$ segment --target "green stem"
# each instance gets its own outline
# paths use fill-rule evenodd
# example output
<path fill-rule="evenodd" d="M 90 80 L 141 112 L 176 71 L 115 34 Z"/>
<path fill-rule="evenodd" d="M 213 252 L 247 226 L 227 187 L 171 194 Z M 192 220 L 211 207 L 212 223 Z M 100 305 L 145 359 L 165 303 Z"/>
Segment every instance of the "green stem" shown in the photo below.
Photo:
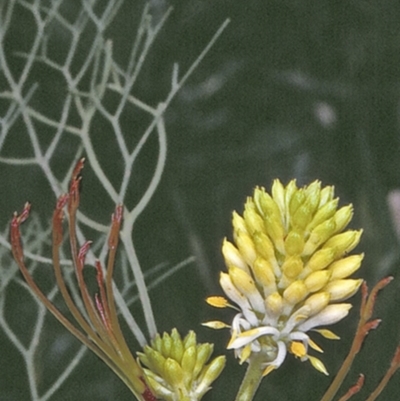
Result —
<path fill-rule="evenodd" d="M 236 397 L 235 401 L 251 401 L 253 398 L 260 384 L 262 377 L 263 369 L 261 363 L 265 361 L 265 355 L 258 355 L 251 358 L 244 378 L 242 382 L 238 393 Z"/>

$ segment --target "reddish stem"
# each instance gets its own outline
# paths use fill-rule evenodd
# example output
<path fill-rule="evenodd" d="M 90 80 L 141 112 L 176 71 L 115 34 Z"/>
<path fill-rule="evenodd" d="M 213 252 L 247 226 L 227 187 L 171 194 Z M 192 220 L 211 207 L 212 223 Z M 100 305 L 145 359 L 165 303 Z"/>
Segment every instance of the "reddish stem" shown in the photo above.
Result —
<path fill-rule="evenodd" d="M 78 262 L 77 269 L 81 271 L 83 270 L 86 256 L 89 249 L 92 243 L 92 241 L 86 241 L 81 247 L 78 252 L 77 258 Z"/>
<path fill-rule="evenodd" d="M 345 401 L 349 400 L 352 396 L 356 394 L 360 391 L 364 384 L 365 378 L 363 374 L 360 374 L 356 384 L 349 389 L 346 394 L 339 399 L 339 401 Z"/>
<path fill-rule="evenodd" d="M 395 353 L 390 366 L 386 373 L 376 388 L 367 399 L 366 401 L 375 401 L 382 392 L 392 377 L 395 373 L 400 367 L 400 344 L 396 349 Z"/>
<path fill-rule="evenodd" d="M 370 294 L 368 294 L 368 286 L 363 282 L 362 289 L 362 299 L 360 313 L 360 320 L 358 324 L 357 330 L 349 352 L 333 381 L 320 401 L 331 401 L 338 391 L 349 371 L 356 356 L 359 352 L 367 334 L 370 330 L 378 327 L 380 320 L 378 319 L 368 322 L 372 314 L 378 292 L 391 282 L 392 277 L 388 277 L 381 280 L 375 285 Z"/>
<path fill-rule="evenodd" d="M 375 304 L 378 292 L 382 290 L 385 287 L 393 280 L 393 276 L 389 276 L 379 281 L 374 287 L 369 295 L 366 303 L 362 309 L 362 314 L 365 321 L 369 320 L 371 318 Z"/>
<path fill-rule="evenodd" d="M 157 401 L 157 399 L 153 394 L 149 388 L 148 388 L 146 384 L 145 383 L 146 387 L 145 391 L 142 394 L 143 399 L 146 401 Z"/>
<path fill-rule="evenodd" d="M 119 237 L 119 233 L 123 212 L 123 206 L 118 204 L 112 217 L 111 231 L 108 242 L 109 250 L 109 256 L 107 266 L 107 277 L 105 283 L 100 262 L 96 261 L 97 279 L 100 293 L 95 295 L 94 303 L 83 277 L 83 270 L 86 256 L 90 246 L 90 241 L 85 242 L 78 250 L 76 226 L 76 215 L 80 200 L 79 187 L 81 179 L 80 175 L 85 159 L 81 159 L 77 164 L 72 175 L 69 194 L 59 196 L 53 215 L 53 258 L 56 280 L 65 301 L 73 316 L 81 327 L 83 332 L 72 323 L 50 302 L 37 285 L 25 265 L 20 233 L 20 224 L 28 218 L 31 204 L 26 203 L 21 215 L 15 213 L 11 222 L 10 239 L 13 255 L 28 285 L 36 295 L 49 310 L 68 330 L 97 355 L 116 373 L 131 390 L 137 398 L 143 401 L 153 401 L 157 400 L 142 379 L 143 372 L 131 353 L 122 334 L 118 321 L 112 290 L 112 276 Z M 85 318 L 75 304 L 68 291 L 61 271 L 59 250 L 63 241 L 63 231 L 64 207 L 68 203 L 70 246 L 78 284 L 89 319 Z"/>
<path fill-rule="evenodd" d="M 97 272 L 96 277 L 100 294 L 100 298 L 98 300 L 100 303 L 102 307 L 102 313 L 101 318 L 102 316 L 103 323 L 108 330 L 111 330 L 111 325 L 110 314 L 106 295 L 104 285 L 104 280 L 103 276 L 102 267 L 100 263 L 101 262 L 97 260 L 95 263 L 96 271 Z M 98 304 L 96 300 L 96 304 L 98 308 Z M 96 293 L 97 297 L 99 296 Z"/>

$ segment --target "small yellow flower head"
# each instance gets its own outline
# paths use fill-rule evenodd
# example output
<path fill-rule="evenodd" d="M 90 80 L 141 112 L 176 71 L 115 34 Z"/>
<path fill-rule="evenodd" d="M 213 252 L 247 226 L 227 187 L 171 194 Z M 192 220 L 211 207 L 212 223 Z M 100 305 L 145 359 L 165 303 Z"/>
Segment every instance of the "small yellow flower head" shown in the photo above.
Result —
<path fill-rule="evenodd" d="M 265 375 L 282 365 L 288 351 L 301 360 L 309 360 L 316 369 L 326 374 L 326 369 L 320 360 L 308 354 L 308 347 L 322 351 L 309 337 L 307 332 L 315 328 L 336 323 L 347 315 L 351 305 L 341 302 L 353 296 L 361 285 L 362 280 L 348 278 L 360 267 L 363 255 L 346 256 L 359 242 L 362 231 L 344 231 L 352 217 L 353 211 L 351 204 L 338 209 L 338 199 L 334 197 L 334 187 L 321 188 L 320 182 L 316 181 L 302 188 L 298 188 L 294 179 L 285 188 L 278 179 L 272 185 L 272 197 L 262 188 L 256 187 L 253 197 L 247 199 L 243 216 L 233 212 L 233 233 L 234 243 L 224 240 L 222 250 L 228 272 L 220 275 L 220 283 L 226 295 L 239 309 L 231 325 L 231 338 L 227 348 L 234 350 L 241 363 L 261 353 L 265 356 Z M 215 307 L 235 307 L 220 297 L 210 297 L 208 302 Z M 325 337 L 333 339 L 338 337 L 326 329 L 319 329 L 320 334 L 331 333 Z M 219 328 L 224 327 L 222 322 L 210 322 L 209 327 Z"/>
<path fill-rule="evenodd" d="M 225 365 L 225 357 L 221 356 L 217 357 L 207 364 L 213 351 L 213 345 L 208 343 L 200 344 L 196 343 L 196 334 L 191 330 L 183 340 L 177 330 L 173 328 L 171 335 L 164 333 L 162 337 L 158 335 L 152 340 L 151 345 L 145 346 L 143 353 L 138 353 L 139 361 L 146 366 L 144 373 L 146 383 L 157 397 L 167 401 L 199 401 L 210 388 L 211 383 L 220 375 Z"/>

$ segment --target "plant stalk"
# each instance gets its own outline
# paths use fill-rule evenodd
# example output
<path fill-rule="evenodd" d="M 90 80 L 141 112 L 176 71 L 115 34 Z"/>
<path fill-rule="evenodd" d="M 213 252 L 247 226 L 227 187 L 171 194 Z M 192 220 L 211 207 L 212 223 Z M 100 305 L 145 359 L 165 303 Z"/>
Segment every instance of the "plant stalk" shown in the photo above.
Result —
<path fill-rule="evenodd" d="M 235 401 L 250 401 L 253 399 L 256 392 L 261 382 L 263 374 L 262 362 L 265 362 L 265 356 L 260 353 L 260 355 L 256 355 L 252 358 L 251 358 L 245 375 L 237 395 Z"/>

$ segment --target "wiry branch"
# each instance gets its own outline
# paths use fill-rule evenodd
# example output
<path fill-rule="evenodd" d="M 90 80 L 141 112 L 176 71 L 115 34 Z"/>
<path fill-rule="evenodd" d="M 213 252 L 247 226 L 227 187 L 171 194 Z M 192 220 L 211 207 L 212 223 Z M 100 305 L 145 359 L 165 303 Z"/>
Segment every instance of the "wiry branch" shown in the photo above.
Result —
<path fill-rule="evenodd" d="M 24 358 L 32 401 L 48 401 L 70 375 L 85 353 L 85 347 L 79 350 L 51 385 L 40 394 L 38 381 L 36 351 L 46 324 L 44 303 L 61 294 L 75 317 L 78 328 L 69 327 L 87 346 L 96 352 L 80 330 L 90 332 L 96 340 L 103 341 L 109 333 L 106 322 L 111 321 L 116 328 L 116 311 L 121 314 L 139 344 L 143 346 L 157 331 L 148 291 L 194 259 L 189 258 L 174 267 L 167 265 L 144 273 L 141 269 L 132 237 L 133 226 L 153 196 L 164 171 L 167 151 L 164 115 L 172 100 L 207 53 L 226 26 L 226 21 L 180 80 L 175 67 L 170 92 L 154 104 L 147 104 L 135 90 L 135 86 L 144 68 L 144 63 L 168 18 L 171 9 L 155 24 L 148 3 L 144 5 L 125 65 L 117 62 L 112 41 L 108 36 L 108 29 L 120 12 L 124 0 L 112 0 L 100 9 L 98 0 L 90 0 L 77 3 L 65 0 L 45 1 L 8 0 L 0 3 L 0 79 L 5 85 L 0 94 L 1 107 L 0 126 L 0 162 L 6 167 L 38 167 L 51 190 L 47 197 L 59 198 L 67 189 L 69 179 L 78 160 L 84 155 L 107 200 L 115 204 L 124 204 L 124 223 L 121 233 L 122 254 L 120 267 L 122 280 L 117 284 L 107 276 L 103 292 L 93 301 L 85 290 L 82 275 L 78 272 L 79 290 L 73 286 L 73 266 L 82 264 L 84 254 L 89 264 L 95 264 L 100 287 L 104 265 L 110 272 L 110 265 L 105 262 L 109 245 L 101 243 L 109 227 L 101 220 L 77 210 L 69 212 L 72 256 L 64 251 L 65 241 L 62 234 L 52 252 L 57 254 L 55 269 L 57 286 L 45 294 L 35 283 L 39 265 L 54 265 L 54 260 L 48 257 L 50 230 L 38 224 L 27 225 L 25 235 L 25 250 L 23 254 L 14 232 L 14 252 L 28 285 L 17 276 L 15 265 L 6 269 L 0 265 L 0 325 L 11 342 Z M 28 347 L 24 345 L 5 311 L 10 283 L 17 283 L 22 291 L 35 291 L 34 306 L 37 312 L 37 319 Z M 154 163 L 154 172 L 135 205 L 128 197 L 128 189 L 137 171 L 135 164 L 152 134 L 157 136 L 158 155 Z M 95 130 L 105 122 L 112 132 L 111 140 L 116 146 L 117 151 L 113 158 L 116 166 L 123 165 L 119 182 L 111 173 L 109 160 L 99 155 L 104 133 Z M 126 116 L 144 112 L 150 122 L 144 132 L 138 132 L 125 122 Z M 147 327 L 147 334 L 141 329 L 128 308 L 136 300 L 140 300 Z M 19 30 L 21 13 L 25 14 L 24 24 L 30 24 L 33 34 L 24 38 L 25 48 L 17 48 L 12 38 L 16 34 L 25 35 L 24 30 Z M 0 245 L 8 252 L 11 248 L 7 230 L 0 234 Z M 98 233 L 91 247 L 86 246 L 86 228 Z M 55 78 L 54 92 L 43 90 L 50 75 Z M 52 313 L 66 324 L 56 308 L 51 308 Z M 10 147 L 16 137 L 23 146 Z M 115 339 L 123 344 L 118 329 Z M 53 231 L 60 227 L 53 221 Z M 45 107 L 40 97 L 46 96 Z M 108 304 L 110 298 L 116 301 Z"/>

